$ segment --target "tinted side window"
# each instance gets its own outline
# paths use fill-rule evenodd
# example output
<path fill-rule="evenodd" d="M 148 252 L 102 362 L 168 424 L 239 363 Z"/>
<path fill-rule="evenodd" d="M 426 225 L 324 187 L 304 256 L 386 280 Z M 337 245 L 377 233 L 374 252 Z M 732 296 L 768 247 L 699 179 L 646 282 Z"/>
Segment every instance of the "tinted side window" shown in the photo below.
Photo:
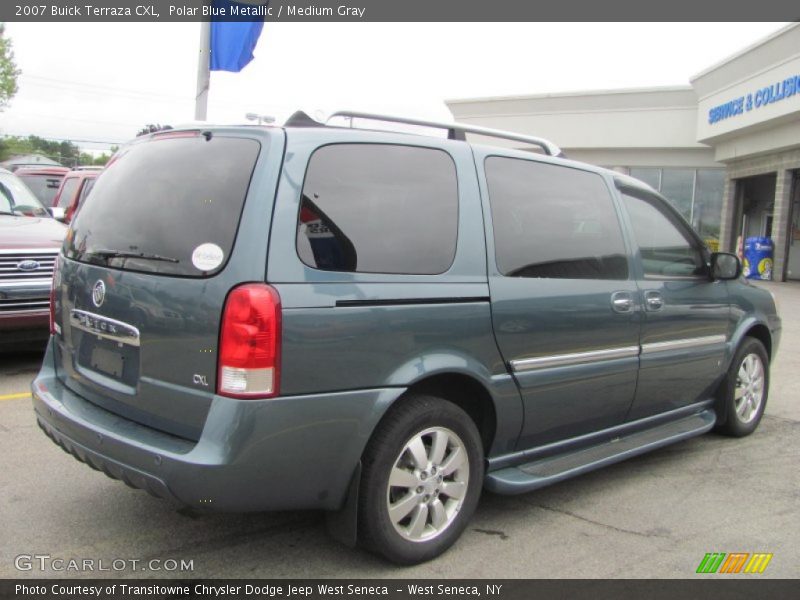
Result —
<path fill-rule="evenodd" d="M 370 144 L 338 144 L 319 148 L 310 159 L 304 184 L 297 233 L 297 252 L 303 262 L 311 267 L 323 270 L 375 273 L 416 274 L 437 274 L 445 272 L 451 265 L 455 256 L 458 220 L 458 196 L 455 164 L 447 153 L 434 149 L 405 146 Z"/>
<path fill-rule="evenodd" d="M 79 177 L 70 177 L 65 179 L 62 185 L 60 195 L 58 201 L 59 206 L 66 209 L 72 201 L 73 197 L 79 182 Z"/>
<path fill-rule="evenodd" d="M 86 179 L 80 193 L 79 201 L 79 205 L 82 204 L 83 200 L 86 198 L 93 187 L 96 179 Z"/>
<path fill-rule="evenodd" d="M 702 250 L 673 213 L 668 208 L 665 201 L 644 192 L 635 192 L 627 190 L 621 193 L 632 224 L 633 232 L 640 249 L 645 276 L 654 278 L 669 277 L 702 276 L 705 272 L 705 262 Z"/>
<path fill-rule="evenodd" d="M 484 161 L 491 205 L 497 265 L 503 275 L 517 277 L 589 279 L 628 279 L 628 263 L 620 226 L 611 196 L 602 178 L 596 174 L 570 168 L 518 159 L 490 157 Z"/>

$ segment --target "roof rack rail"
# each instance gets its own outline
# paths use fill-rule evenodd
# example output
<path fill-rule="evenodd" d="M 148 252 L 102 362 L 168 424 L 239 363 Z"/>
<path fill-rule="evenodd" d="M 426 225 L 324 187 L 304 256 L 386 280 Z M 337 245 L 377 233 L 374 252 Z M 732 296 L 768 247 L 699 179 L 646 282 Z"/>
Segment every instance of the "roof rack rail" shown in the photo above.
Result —
<path fill-rule="evenodd" d="M 528 143 L 542 148 L 547 155 L 554 156 L 565 156 L 557 145 L 543 138 L 488 128 L 457 123 L 446 123 L 414 119 L 353 111 L 337 111 L 329 115 L 328 121 L 335 117 L 361 118 L 372 120 L 405 124 L 447 130 L 449 139 L 466 141 L 466 132 L 484 136 Z"/>

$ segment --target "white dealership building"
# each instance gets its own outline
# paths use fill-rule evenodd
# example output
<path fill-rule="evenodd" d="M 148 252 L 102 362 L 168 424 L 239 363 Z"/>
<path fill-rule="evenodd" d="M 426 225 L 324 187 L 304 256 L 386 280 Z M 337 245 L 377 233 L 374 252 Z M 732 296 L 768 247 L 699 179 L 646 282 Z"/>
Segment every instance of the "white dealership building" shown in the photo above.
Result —
<path fill-rule="evenodd" d="M 774 279 L 800 279 L 800 24 L 795 23 L 690 78 L 690 86 L 451 100 L 446 103 L 457 121 L 551 138 L 569 157 L 629 173 L 655 186 L 689 220 L 712 247 L 733 251 L 745 237 L 770 236 L 775 246 Z"/>

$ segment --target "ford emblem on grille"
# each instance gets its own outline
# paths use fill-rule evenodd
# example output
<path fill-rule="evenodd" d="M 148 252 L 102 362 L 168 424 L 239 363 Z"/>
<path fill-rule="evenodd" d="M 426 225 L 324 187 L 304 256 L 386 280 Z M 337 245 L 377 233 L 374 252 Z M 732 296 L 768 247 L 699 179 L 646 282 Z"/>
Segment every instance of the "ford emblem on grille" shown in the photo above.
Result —
<path fill-rule="evenodd" d="M 16 265 L 17 270 L 24 271 L 28 272 L 38 270 L 41 266 L 39 262 L 35 260 L 24 260 L 20 262 Z"/>
<path fill-rule="evenodd" d="M 102 280 L 98 280 L 95 284 L 92 291 L 92 300 L 95 306 L 99 308 L 103 304 L 105 297 L 105 293 L 106 291 L 104 282 Z"/>

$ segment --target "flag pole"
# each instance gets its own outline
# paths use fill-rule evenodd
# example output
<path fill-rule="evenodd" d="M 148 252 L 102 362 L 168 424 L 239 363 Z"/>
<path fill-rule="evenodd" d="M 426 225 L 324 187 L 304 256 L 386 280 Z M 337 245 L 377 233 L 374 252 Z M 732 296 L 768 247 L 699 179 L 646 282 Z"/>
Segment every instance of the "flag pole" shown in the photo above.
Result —
<path fill-rule="evenodd" d="M 204 121 L 207 119 L 207 108 L 210 83 L 210 21 L 201 21 L 197 77 L 195 109 L 195 120 Z"/>

